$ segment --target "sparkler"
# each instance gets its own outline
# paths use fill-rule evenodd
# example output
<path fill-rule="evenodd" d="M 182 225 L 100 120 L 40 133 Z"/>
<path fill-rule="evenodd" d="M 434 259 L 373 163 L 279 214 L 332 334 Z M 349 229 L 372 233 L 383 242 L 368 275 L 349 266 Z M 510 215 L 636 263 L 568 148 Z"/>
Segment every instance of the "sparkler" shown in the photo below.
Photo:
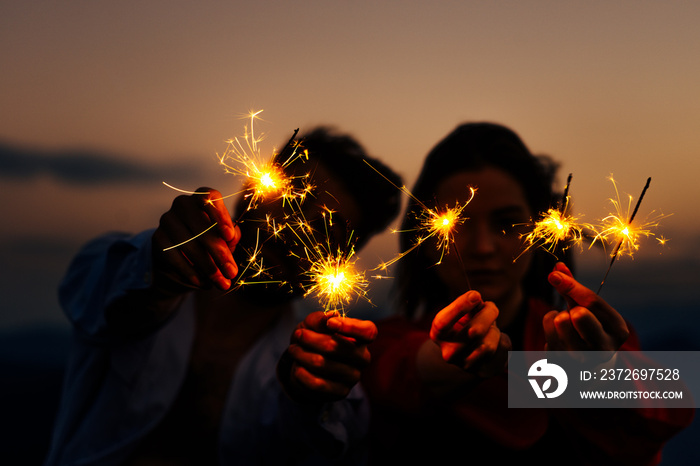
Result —
<path fill-rule="evenodd" d="M 344 245 L 339 245 L 334 248 L 331 243 L 329 228 L 333 227 L 332 215 L 333 211 L 324 206 L 322 216 L 325 233 L 325 242 L 318 242 L 315 237 L 316 232 L 308 221 L 301 215 L 296 224 L 291 228 L 304 252 L 304 259 L 310 264 L 304 275 L 308 278 L 302 285 L 305 291 L 304 297 L 313 296 L 318 300 L 326 313 L 338 312 L 343 318 L 346 314 L 346 307 L 354 300 L 362 298 L 370 302 L 367 293 L 368 282 L 365 277 L 365 273 L 356 269 L 355 264 L 358 259 L 355 255 L 352 238 L 352 233 Z"/>
<path fill-rule="evenodd" d="M 524 241 L 527 245 L 525 249 L 514 259 L 515 263 L 525 252 L 534 247 L 540 247 L 556 257 L 557 246 L 561 243 L 567 243 L 562 249 L 562 251 L 576 244 L 580 245 L 583 239 L 583 230 L 587 226 L 577 223 L 578 218 L 570 214 L 569 209 L 569 204 L 570 198 L 568 194 L 573 174 L 569 174 L 563 197 L 558 208 L 550 208 L 545 212 L 540 214 L 539 219 L 535 222 L 531 231 L 526 235 L 524 235 Z"/>
<path fill-rule="evenodd" d="M 311 295 L 316 297 L 323 307 L 326 313 L 337 311 L 342 317 L 346 315 L 345 306 L 349 304 L 355 299 L 359 297 L 367 299 L 366 295 L 368 283 L 363 272 L 358 271 L 355 267 L 354 249 L 347 253 L 338 248 L 335 253 L 324 254 L 321 247 L 314 247 L 311 255 L 320 257 L 311 260 L 311 267 L 307 273 L 311 278 L 312 285 L 306 291 L 305 296 Z"/>
<path fill-rule="evenodd" d="M 283 199 L 283 205 L 294 200 L 301 202 L 314 189 L 309 182 L 310 174 L 298 175 L 288 175 L 286 171 L 291 164 L 299 159 L 308 159 L 308 152 L 300 150 L 301 144 L 296 139 L 298 128 L 294 133 L 282 150 L 278 153 L 273 152 L 272 158 L 265 162 L 260 144 L 264 139 L 264 134 L 256 135 L 254 125 L 262 110 L 250 112 L 247 116 L 250 120 L 249 126 L 244 126 L 244 135 L 227 141 L 228 146 L 224 153 L 216 156 L 227 173 L 246 177 L 244 198 L 248 198 L 248 204 L 246 208 L 233 223 L 239 223 L 245 213 L 258 206 L 262 200 Z M 176 248 L 193 240 L 215 227 L 216 222 L 203 231 L 180 243 L 164 249 L 164 251 Z M 173 190 L 189 194 L 210 194 L 202 191 L 193 192 L 177 188 L 167 183 L 162 183 Z M 208 199 L 209 203 L 231 197 L 241 193 L 237 192 L 217 199 Z M 285 226 L 281 225 L 280 230 Z"/>
<path fill-rule="evenodd" d="M 456 202 L 454 207 L 448 207 L 431 209 L 411 193 L 405 185 L 399 187 L 373 167 L 369 162 L 365 161 L 372 169 L 383 177 L 397 189 L 415 201 L 421 210 L 417 215 L 418 227 L 413 230 L 392 230 L 393 234 L 408 231 L 419 231 L 420 234 L 411 247 L 405 251 L 399 253 L 396 257 L 379 265 L 375 270 L 384 270 L 417 248 L 424 242 L 430 238 L 437 237 L 436 249 L 440 252 L 440 257 L 435 265 L 440 265 L 445 255 L 449 253 L 450 246 L 454 241 L 454 236 L 457 226 L 464 223 L 467 219 L 462 212 L 475 196 L 477 189 L 469 186 L 469 198 L 462 204 Z M 458 258 L 466 277 L 466 269 L 457 250 Z"/>
<path fill-rule="evenodd" d="M 281 280 L 276 280 L 270 279 L 270 271 L 265 267 L 262 252 L 262 245 L 260 239 L 260 229 L 257 229 L 256 237 L 256 241 L 253 247 L 245 252 L 249 255 L 245 262 L 245 267 L 238 273 L 236 281 L 236 286 L 231 288 L 228 293 L 246 285 L 259 284 L 278 284 L 282 287 L 285 282 Z"/>
<path fill-rule="evenodd" d="M 243 137 L 236 137 L 227 141 L 228 146 L 222 155 L 218 156 L 220 165 L 230 174 L 246 176 L 245 198 L 250 199 L 246 211 L 257 207 L 260 201 L 281 198 L 285 203 L 295 199 L 303 200 L 313 188 L 308 183 L 309 174 L 298 176 L 287 174 L 286 169 L 295 161 L 299 159 L 308 159 L 308 154 L 300 149 L 301 143 L 296 140 L 297 128 L 281 152 L 273 154 L 269 160 L 265 161 L 260 145 L 264 138 L 264 134 L 256 135 L 254 128 L 255 121 L 263 110 L 249 112 L 250 129 L 246 124 Z M 301 186 L 294 181 L 298 179 L 302 180 Z"/>
<path fill-rule="evenodd" d="M 326 239 L 322 243 L 315 239 L 317 233 L 303 215 L 302 204 L 308 195 L 312 195 L 315 188 L 310 182 L 311 174 L 289 175 L 301 171 L 288 169 L 298 159 L 308 159 L 308 154 L 296 140 L 297 129 L 281 152 L 273 154 L 269 161 L 264 162 L 260 144 L 264 137 L 255 133 L 255 122 L 261 111 L 249 113 L 250 123 L 245 128 L 244 135 L 227 141 L 226 151 L 216 157 L 227 173 L 247 178 L 243 190 L 208 202 L 220 200 L 242 193 L 247 202 L 247 206 L 235 223 L 239 223 L 245 214 L 266 201 L 281 201 L 283 208 L 274 215 L 269 212 L 264 219 L 248 219 L 248 221 L 259 221 L 265 225 L 258 228 L 254 247 L 244 250 L 247 257 L 244 268 L 239 272 L 236 284 L 230 291 L 237 289 L 244 285 L 266 283 L 289 284 L 285 281 L 272 279 L 270 271 L 263 262 L 263 246 L 270 240 L 280 240 L 287 244 L 295 243 L 302 248 L 288 248 L 287 253 L 308 266 L 302 273 L 301 285 L 305 297 L 312 296 L 318 300 L 325 312 L 337 312 L 342 316 L 346 316 L 346 306 L 359 297 L 369 301 L 366 295 L 368 283 L 363 272 L 354 267 L 357 260 L 351 239 L 344 245 L 333 248 L 328 229 L 333 226 L 332 211 L 324 206 L 322 214 Z M 216 223 L 190 239 L 167 249 L 173 249 L 200 236 L 214 227 Z M 192 194 L 209 194 L 205 192 L 190 192 L 165 184 L 176 191 Z M 263 239 L 260 231 L 266 231 L 266 235 Z"/>
<path fill-rule="evenodd" d="M 608 243 L 617 242 L 611 254 L 611 260 L 604 277 L 599 286 L 597 294 L 599 294 L 616 259 L 625 254 L 632 256 L 639 248 L 639 239 L 643 237 L 654 236 L 650 228 L 658 226 L 658 221 L 663 215 L 650 222 L 645 222 L 632 225 L 646 192 L 650 185 L 651 177 L 648 178 L 631 214 L 629 214 L 632 203 L 632 195 L 629 199 L 625 212 L 623 209 L 616 183 L 611 174 L 609 178 L 613 184 L 616 194 L 616 199 L 609 199 L 616 211 L 601 220 L 603 224 L 600 231 L 595 237 L 593 242 L 599 239 Z M 665 243 L 666 239 L 661 236 L 660 243 Z"/>

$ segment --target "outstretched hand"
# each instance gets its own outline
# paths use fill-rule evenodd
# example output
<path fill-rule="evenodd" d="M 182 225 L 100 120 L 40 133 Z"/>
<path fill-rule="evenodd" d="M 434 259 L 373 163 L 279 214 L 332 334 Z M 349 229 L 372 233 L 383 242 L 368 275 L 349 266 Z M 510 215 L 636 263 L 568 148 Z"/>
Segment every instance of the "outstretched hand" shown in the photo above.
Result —
<path fill-rule="evenodd" d="M 232 253 L 240 237 L 240 230 L 234 225 L 218 191 L 207 188 L 201 188 L 196 191 L 203 194 L 182 195 L 175 198 L 170 209 L 161 218 L 152 240 L 155 278 L 173 282 L 184 289 L 193 288 L 206 288 L 214 285 L 223 290 L 229 289 L 238 272 Z"/>
<path fill-rule="evenodd" d="M 291 342 L 283 358 L 291 366 L 283 368 L 280 361 L 279 375 L 282 382 L 291 398 L 303 402 L 314 402 L 337 401 L 347 396 L 355 384 L 360 380 L 361 372 L 370 362 L 370 353 L 367 346 L 377 337 L 377 328 L 373 322 L 329 314 L 318 311 L 310 314 L 298 325 L 292 336 Z"/>
<path fill-rule="evenodd" d="M 466 371 L 482 377 L 486 377 L 497 374 L 505 368 L 509 351 L 512 345 L 509 337 L 505 334 L 501 333 L 496 324 L 499 311 L 493 302 L 484 302 L 477 291 L 469 291 L 458 298 L 435 315 L 429 336 L 439 347 L 444 361 L 457 366 Z"/>
<path fill-rule="evenodd" d="M 567 300 L 568 310 L 562 311 L 551 311 L 544 316 L 543 323 L 548 350 L 589 351 L 617 351 L 625 342 L 629 336 L 629 330 L 622 316 L 598 295 L 575 280 L 572 274 L 566 265 L 558 262 L 548 277 L 549 283 Z"/>

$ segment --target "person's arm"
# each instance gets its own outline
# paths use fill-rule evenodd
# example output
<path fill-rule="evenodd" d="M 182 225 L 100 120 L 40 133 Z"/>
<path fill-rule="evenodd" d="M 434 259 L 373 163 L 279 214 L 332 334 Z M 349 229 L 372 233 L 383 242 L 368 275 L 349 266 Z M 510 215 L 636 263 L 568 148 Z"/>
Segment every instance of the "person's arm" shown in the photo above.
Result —
<path fill-rule="evenodd" d="M 295 426 L 295 434 L 300 441 L 326 458 L 333 459 L 344 458 L 348 460 L 361 456 L 369 423 L 368 402 L 358 384 L 363 370 L 370 362 L 369 344 L 376 338 L 377 330 L 374 322 L 315 312 L 308 315 L 294 330 L 290 344 L 279 360 L 277 367 L 277 376 L 285 395 L 282 407 L 285 426 Z"/>
<path fill-rule="evenodd" d="M 585 460 L 594 463 L 602 461 L 612 461 L 629 464 L 656 464 L 659 460 L 664 443 L 691 423 L 695 410 L 663 407 L 663 400 L 655 403 L 640 403 L 640 407 L 623 409 L 561 409 L 552 411 L 552 415 L 564 429 L 570 432 L 569 439 Z M 546 314 L 543 321 L 548 350 L 596 352 L 594 354 L 615 355 L 615 359 L 602 363 L 618 367 L 634 368 L 646 363 L 639 362 L 639 345 L 622 316 L 602 298 L 575 280 L 572 274 L 564 264 L 558 263 L 548 277 L 550 283 L 567 301 L 568 309 L 564 311 L 552 311 Z M 650 382 L 639 382 L 640 386 L 646 383 L 645 390 L 655 390 Z"/>
<path fill-rule="evenodd" d="M 107 235 L 86 245 L 72 263 L 59 289 L 61 305 L 82 334 L 91 338 L 134 337 L 148 332 L 166 320 L 186 293 L 194 289 L 213 285 L 226 290 L 238 271 L 231 254 L 240 236 L 239 230 L 234 227 L 218 191 L 205 189 L 203 193 L 176 197 L 170 210 L 162 216 L 159 227 L 132 237 L 123 234 Z M 196 236 L 213 225 L 207 233 Z"/>
<path fill-rule="evenodd" d="M 208 188 L 200 188 L 194 195 L 176 197 L 170 209 L 161 216 L 160 222 L 152 237 L 152 281 L 147 288 L 131 290 L 106 307 L 106 319 L 111 328 L 121 335 L 134 336 L 150 331 L 166 320 L 183 295 L 194 289 L 214 287 L 227 291 L 239 271 L 232 255 L 240 236 L 240 230 L 234 225 L 218 191 Z"/>

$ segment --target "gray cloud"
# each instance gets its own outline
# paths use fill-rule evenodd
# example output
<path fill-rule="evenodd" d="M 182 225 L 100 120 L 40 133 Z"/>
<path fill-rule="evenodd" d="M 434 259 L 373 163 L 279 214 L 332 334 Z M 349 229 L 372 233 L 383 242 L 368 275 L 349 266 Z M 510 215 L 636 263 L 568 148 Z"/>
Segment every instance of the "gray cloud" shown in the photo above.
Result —
<path fill-rule="evenodd" d="M 134 184 L 158 182 L 163 179 L 182 181 L 198 173 L 199 170 L 195 164 L 164 165 L 156 167 L 133 161 L 122 156 L 101 151 L 81 149 L 69 150 L 38 150 L 15 146 L 0 141 L 0 178 L 23 180 L 29 180 L 45 174 L 64 183 L 77 185 L 114 184 Z"/>

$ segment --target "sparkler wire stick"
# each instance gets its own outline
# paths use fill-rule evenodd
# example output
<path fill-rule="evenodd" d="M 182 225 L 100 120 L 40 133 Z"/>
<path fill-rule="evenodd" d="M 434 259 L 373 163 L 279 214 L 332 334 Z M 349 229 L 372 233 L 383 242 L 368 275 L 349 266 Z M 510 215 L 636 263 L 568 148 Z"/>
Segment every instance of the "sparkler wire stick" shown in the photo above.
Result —
<path fill-rule="evenodd" d="M 596 294 L 600 294 L 602 288 L 613 265 L 617 258 L 621 248 L 624 242 L 625 238 L 623 235 L 618 242 L 613 253 L 612 252 L 612 257 L 603 279 L 600 284 Z M 633 221 L 637 213 L 644 196 L 650 185 L 651 177 L 649 177 L 646 182 L 644 187 L 632 213 L 626 225 L 630 225 Z"/>
<path fill-rule="evenodd" d="M 568 205 L 568 193 L 569 191 L 572 178 L 572 173 L 570 173 L 567 178 L 567 181 L 565 189 L 563 195 L 560 208 L 560 211 L 563 217 L 565 215 Z"/>
<path fill-rule="evenodd" d="M 214 222 L 213 224 L 201 232 L 194 236 L 178 244 L 174 245 L 168 247 L 163 249 L 164 252 L 173 249 L 177 248 L 191 241 L 204 234 L 216 226 L 218 222 Z"/>
<path fill-rule="evenodd" d="M 229 143 L 235 143 L 239 149 L 233 150 L 234 154 L 244 154 L 238 158 L 244 163 L 246 170 L 230 170 L 234 173 L 247 174 L 249 179 L 254 179 L 249 171 L 261 172 L 258 182 L 266 188 L 270 186 L 274 188 L 277 183 L 291 181 L 287 179 L 277 180 L 274 179 L 280 177 L 279 173 L 274 173 L 274 168 L 282 169 L 295 160 L 296 150 L 301 144 L 295 140 L 299 130 L 298 127 L 282 150 L 277 154 L 273 155 L 272 159 L 269 163 L 270 170 L 264 171 L 248 157 L 245 150 L 238 138 Z M 246 130 L 245 142 L 252 155 L 257 155 L 259 151 L 257 145 L 258 141 L 254 134 L 253 127 L 255 118 L 261 111 L 251 113 L 250 118 L 251 132 L 249 136 Z M 257 198 L 261 197 L 260 188 L 255 188 L 254 194 L 249 194 L 248 205 L 234 221 L 235 224 L 240 223 L 246 212 L 252 209 Z M 164 251 L 174 249 L 195 239 L 213 228 L 217 224 L 215 223 L 203 231 L 180 243 L 164 249 Z M 165 186 L 182 193 L 195 195 L 210 193 L 203 191 L 190 191 L 178 188 L 164 182 Z M 223 200 L 239 194 L 235 193 L 215 199 L 209 199 L 209 203 L 219 200 Z M 221 158 L 220 163 L 229 169 L 225 163 L 226 153 Z M 295 197 L 284 192 L 282 196 L 286 201 L 290 197 Z M 284 158 L 284 162 L 279 163 L 276 161 Z M 307 187 L 304 192 L 311 189 Z"/>
<path fill-rule="evenodd" d="M 467 285 L 467 291 L 471 291 L 472 289 L 470 281 L 467 273 L 465 264 L 464 263 L 460 252 L 458 248 L 455 248 L 455 252 L 461 268 L 465 281 Z"/>

